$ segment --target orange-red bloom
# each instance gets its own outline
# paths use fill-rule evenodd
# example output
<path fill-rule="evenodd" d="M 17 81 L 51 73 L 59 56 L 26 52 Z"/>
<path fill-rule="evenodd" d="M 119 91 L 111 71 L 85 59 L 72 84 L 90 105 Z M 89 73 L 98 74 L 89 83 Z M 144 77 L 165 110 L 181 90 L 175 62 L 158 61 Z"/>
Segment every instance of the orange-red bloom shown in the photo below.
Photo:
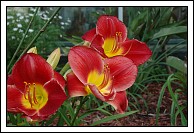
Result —
<path fill-rule="evenodd" d="M 108 58 L 120 55 L 124 56 L 132 60 L 137 66 L 141 64 L 142 64 L 149 59 L 152 54 L 151 50 L 148 47 L 144 42 L 141 42 L 135 39 L 129 40 L 127 37 L 127 29 L 123 22 L 122 22 L 115 17 L 113 16 L 108 16 L 102 15 L 98 20 L 96 26 L 96 28 L 92 29 L 85 33 L 82 37 L 82 39 L 91 43 L 90 46 L 101 54 L 104 58 Z"/>
<path fill-rule="evenodd" d="M 67 76 L 67 83 L 68 93 L 70 97 L 81 96 L 85 96 L 89 94 L 92 94 L 101 100 L 107 102 L 113 106 L 119 113 L 123 113 L 126 109 L 128 105 L 128 101 L 127 99 L 125 90 L 131 86 L 135 81 L 137 74 L 137 67 L 133 62 L 133 61 L 127 58 L 122 56 L 118 56 L 111 58 L 102 59 L 102 57 L 94 50 L 85 46 L 76 46 L 72 48 L 71 47 L 68 57 L 69 63 L 73 72 L 69 73 Z"/>
<path fill-rule="evenodd" d="M 67 98 L 64 89 L 66 82 L 64 78 L 58 73 L 54 71 L 53 70 L 51 66 L 40 56 L 36 54 L 30 53 L 26 53 L 28 54 L 23 55 L 19 61 L 13 67 L 11 75 L 8 76 L 7 95 L 7 110 L 10 112 L 21 113 L 25 116 L 34 120 L 43 119 L 47 118 L 50 115 L 56 112 L 56 111 L 66 99 Z"/>

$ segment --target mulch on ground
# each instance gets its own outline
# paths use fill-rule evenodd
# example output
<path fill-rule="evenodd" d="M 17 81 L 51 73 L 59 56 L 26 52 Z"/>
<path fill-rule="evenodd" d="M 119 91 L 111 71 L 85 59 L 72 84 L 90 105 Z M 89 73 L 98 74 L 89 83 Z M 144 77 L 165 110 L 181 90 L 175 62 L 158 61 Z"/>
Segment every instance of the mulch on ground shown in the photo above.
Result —
<path fill-rule="evenodd" d="M 158 121 L 158 125 L 156 125 L 156 111 L 158 99 L 161 89 L 163 84 L 159 83 L 153 83 L 148 85 L 147 91 L 141 94 L 144 99 L 146 100 L 148 108 L 147 112 L 146 109 L 142 99 L 138 99 L 140 100 L 138 101 L 141 107 L 142 108 L 140 112 L 133 114 L 123 118 L 117 119 L 119 120 L 114 120 L 98 125 L 99 126 L 171 126 L 170 121 L 170 112 L 172 100 L 168 91 L 166 90 L 163 97 L 162 103 L 160 109 L 160 116 Z M 88 126 L 94 122 L 101 119 L 107 117 L 99 111 L 97 111 L 88 116 L 84 119 L 85 123 L 79 126 Z M 177 126 L 180 126 L 181 124 L 180 115 L 177 120 Z M 182 99 L 185 100 L 187 99 L 185 95 L 182 95 Z M 175 88 L 178 86 L 174 85 L 172 86 Z M 183 113 L 187 114 L 187 110 Z M 111 112 L 114 114 L 114 113 L 117 114 L 115 112 Z M 181 103 L 181 100 L 178 102 Z"/>

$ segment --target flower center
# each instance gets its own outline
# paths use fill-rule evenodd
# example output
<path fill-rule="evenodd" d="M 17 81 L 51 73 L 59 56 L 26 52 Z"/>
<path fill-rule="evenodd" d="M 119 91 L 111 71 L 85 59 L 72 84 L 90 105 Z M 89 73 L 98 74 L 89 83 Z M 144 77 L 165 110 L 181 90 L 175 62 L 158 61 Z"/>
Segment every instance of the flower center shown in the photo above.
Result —
<path fill-rule="evenodd" d="M 104 69 L 103 73 L 100 74 L 96 71 L 95 70 L 89 73 L 88 79 L 87 82 L 92 84 L 96 85 L 96 86 L 100 92 L 104 95 L 108 95 L 110 92 L 110 87 L 112 83 L 112 81 L 110 75 L 110 70 L 108 66 L 109 65 L 104 65 Z M 85 88 L 88 93 L 92 93 L 89 87 L 87 85 L 86 88 Z"/>
<path fill-rule="evenodd" d="M 48 99 L 48 94 L 45 89 L 44 89 L 42 85 L 34 83 L 30 83 L 24 82 L 25 86 L 24 95 L 23 93 L 22 102 L 23 106 L 29 109 L 34 109 L 38 110 L 40 109 L 47 103 Z"/>
<path fill-rule="evenodd" d="M 104 53 L 109 57 L 117 56 L 118 55 L 122 55 L 122 49 L 120 47 L 120 42 L 122 42 L 122 32 L 116 32 L 116 36 L 108 38 L 106 38 L 103 45 L 102 46 L 103 50 L 104 48 Z"/>

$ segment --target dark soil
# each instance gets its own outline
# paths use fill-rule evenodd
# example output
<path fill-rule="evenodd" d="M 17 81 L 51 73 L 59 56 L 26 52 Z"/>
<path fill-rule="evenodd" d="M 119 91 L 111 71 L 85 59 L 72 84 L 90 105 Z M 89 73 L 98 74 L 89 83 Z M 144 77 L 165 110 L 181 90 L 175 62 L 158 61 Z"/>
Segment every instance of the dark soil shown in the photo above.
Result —
<path fill-rule="evenodd" d="M 99 125 L 97 126 L 171 126 L 170 119 L 170 112 L 172 100 L 170 95 L 166 88 L 166 90 L 163 97 L 162 103 L 160 109 L 160 114 L 158 122 L 158 125 L 156 125 L 156 112 L 157 104 L 160 92 L 163 84 L 157 83 L 153 83 L 155 84 L 149 84 L 148 87 L 147 91 L 141 94 L 147 103 L 148 108 L 147 112 L 143 101 L 144 100 L 140 99 L 138 101 L 141 107 L 141 108 L 140 112 L 130 115 L 126 117 L 121 118 L 117 120 L 113 120 Z M 88 126 L 94 122 L 101 119 L 107 117 L 99 111 L 92 114 L 84 119 L 85 123 L 85 124 L 79 126 Z M 180 105 L 181 103 L 182 105 L 182 100 L 187 100 L 187 97 L 183 94 L 180 95 L 183 96 L 179 99 L 182 99 L 178 101 Z M 181 126 L 181 123 L 180 116 L 178 116 L 177 123 L 176 127 L 177 126 Z M 187 109 L 185 109 L 186 111 L 184 112 L 187 117 Z M 173 88 L 177 88 L 177 86 L 173 84 Z M 116 112 L 112 112 L 115 113 L 116 115 Z"/>

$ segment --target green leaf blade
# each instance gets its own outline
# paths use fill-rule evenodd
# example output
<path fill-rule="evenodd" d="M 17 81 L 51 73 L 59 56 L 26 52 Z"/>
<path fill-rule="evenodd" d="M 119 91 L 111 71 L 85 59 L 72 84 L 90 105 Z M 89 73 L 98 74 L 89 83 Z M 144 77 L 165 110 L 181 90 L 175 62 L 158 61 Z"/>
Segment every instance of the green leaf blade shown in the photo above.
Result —
<path fill-rule="evenodd" d="M 133 114 L 139 111 L 137 110 L 133 111 L 127 112 L 123 114 L 118 114 L 110 116 L 107 117 L 100 120 L 96 121 L 89 126 L 95 126 L 100 124 L 103 123 L 113 120 L 128 116 L 129 115 Z"/>
<path fill-rule="evenodd" d="M 170 35 L 183 33 L 187 32 L 187 26 L 177 26 L 175 27 L 163 28 L 158 31 L 158 32 L 154 34 L 152 39 L 160 38 L 161 37 Z"/>

